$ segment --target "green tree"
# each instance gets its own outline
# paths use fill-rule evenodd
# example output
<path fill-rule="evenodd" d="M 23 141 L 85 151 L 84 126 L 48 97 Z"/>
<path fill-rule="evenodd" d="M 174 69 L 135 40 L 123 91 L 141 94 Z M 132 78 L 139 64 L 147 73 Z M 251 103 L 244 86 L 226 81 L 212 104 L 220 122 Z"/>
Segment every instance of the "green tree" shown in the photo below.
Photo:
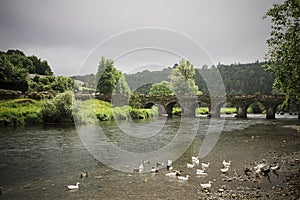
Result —
<path fill-rule="evenodd" d="M 97 91 L 103 94 L 110 96 L 112 95 L 113 91 L 115 88 L 117 83 L 121 77 L 122 75 L 122 73 L 114 67 L 114 63 L 113 60 L 102 57 L 99 63 L 98 70 L 96 77 L 98 82 L 97 87 Z"/>
<path fill-rule="evenodd" d="M 139 94 L 136 92 L 134 92 L 131 96 L 130 101 L 129 99 L 129 104 L 134 110 L 134 108 L 137 109 L 141 107 L 141 100 Z"/>
<path fill-rule="evenodd" d="M 287 0 L 280 4 L 274 4 L 266 13 L 264 18 L 271 17 L 271 28 L 270 37 L 267 41 L 268 51 L 266 55 L 267 63 L 265 66 L 266 69 L 274 73 L 275 77 L 275 82 L 274 86 L 280 89 L 286 94 L 285 107 L 288 107 L 292 105 L 297 107 L 298 112 L 298 117 L 300 120 L 300 49 L 300 26 L 299 22 L 300 18 L 300 0 Z"/>
<path fill-rule="evenodd" d="M 182 59 L 179 64 L 180 65 L 175 65 L 169 77 L 171 80 L 171 89 L 174 93 L 176 95 L 186 95 L 190 96 L 194 95 L 199 94 L 198 88 L 195 83 L 194 77 L 195 73 L 195 71 L 194 67 L 189 61 Z"/>
<path fill-rule="evenodd" d="M 53 99 L 46 101 L 43 106 L 41 110 L 42 120 L 46 123 L 72 123 L 73 121 L 72 108 L 72 103 L 73 97 L 72 92 L 69 91 L 64 93 L 59 94 Z"/>
<path fill-rule="evenodd" d="M 170 88 L 170 83 L 166 81 L 161 81 L 163 82 L 153 84 L 150 90 L 150 95 L 170 95 L 172 94 L 172 90 Z"/>
<path fill-rule="evenodd" d="M 129 85 L 127 83 L 123 74 L 121 74 L 118 81 L 117 82 L 115 88 L 113 92 L 113 94 L 117 94 L 122 95 L 129 96 L 131 91 L 130 90 Z"/>
<path fill-rule="evenodd" d="M 20 90 L 24 92 L 28 90 L 27 75 L 28 70 L 26 68 L 22 68 L 14 66 L 9 60 L 6 55 L 2 54 L 0 57 L 0 88 L 7 89 L 16 90 Z"/>
<path fill-rule="evenodd" d="M 55 79 L 56 80 L 51 83 L 52 89 L 57 91 L 61 92 L 61 93 L 66 91 L 73 90 L 75 82 L 74 83 L 74 79 L 62 76 L 58 76 L 60 77 L 56 77 Z M 44 79 L 39 79 L 42 80 Z"/>
<path fill-rule="evenodd" d="M 34 68 L 33 70 L 28 73 L 30 73 L 34 74 L 47 75 L 53 75 L 53 73 L 50 66 L 49 65 L 47 61 L 43 61 L 39 58 L 38 57 L 33 55 L 34 56 L 29 56 L 28 59 L 30 59 L 32 61 Z"/>

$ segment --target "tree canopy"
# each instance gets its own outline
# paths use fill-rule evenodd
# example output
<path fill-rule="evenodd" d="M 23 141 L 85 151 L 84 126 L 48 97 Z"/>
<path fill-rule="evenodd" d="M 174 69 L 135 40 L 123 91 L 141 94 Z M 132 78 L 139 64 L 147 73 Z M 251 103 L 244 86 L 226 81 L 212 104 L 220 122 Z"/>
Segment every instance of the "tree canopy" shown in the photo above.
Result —
<path fill-rule="evenodd" d="M 113 94 L 118 94 L 127 95 L 131 92 L 125 78 L 121 72 L 121 71 L 117 70 L 114 64 L 113 60 L 103 57 L 102 57 L 99 63 L 98 70 L 97 75 L 96 73 L 97 85 L 97 91 L 103 94 L 110 96 Z"/>
<path fill-rule="evenodd" d="M 15 90 L 19 90 L 23 92 L 41 92 L 39 91 L 63 92 L 68 90 L 72 90 L 74 86 L 74 80 L 71 78 L 59 76 L 60 77 L 54 77 L 50 67 L 47 61 L 41 59 L 34 55 L 32 56 L 26 56 L 22 51 L 18 50 L 9 50 L 6 52 L 0 52 L 0 88 L 3 89 Z"/>
<path fill-rule="evenodd" d="M 170 88 L 170 83 L 166 81 L 161 81 L 163 82 L 153 84 L 150 90 L 150 95 L 170 95 L 172 94 L 172 90 Z"/>
<path fill-rule="evenodd" d="M 265 66 L 266 69 L 274 73 L 275 77 L 275 82 L 274 86 L 278 88 L 286 94 L 286 98 L 285 105 L 287 108 L 290 105 L 297 107 L 298 111 L 300 111 L 300 47 L 300 26 L 299 22 L 300 18 L 300 0 L 286 0 L 281 4 L 274 4 L 265 14 L 264 18 L 271 18 L 271 30 L 269 39 L 267 41 L 268 51 L 266 55 L 267 64 Z M 298 116 L 300 117 L 300 113 Z"/>
<path fill-rule="evenodd" d="M 182 59 L 179 63 L 179 65 L 175 65 L 169 77 L 171 79 L 170 83 L 171 85 L 171 89 L 175 95 L 193 96 L 194 95 L 199 94 L 198 87 L 195 83 L 194 77 L 195 73 L 195 71 L 194 67 L 189 61 Z"/>

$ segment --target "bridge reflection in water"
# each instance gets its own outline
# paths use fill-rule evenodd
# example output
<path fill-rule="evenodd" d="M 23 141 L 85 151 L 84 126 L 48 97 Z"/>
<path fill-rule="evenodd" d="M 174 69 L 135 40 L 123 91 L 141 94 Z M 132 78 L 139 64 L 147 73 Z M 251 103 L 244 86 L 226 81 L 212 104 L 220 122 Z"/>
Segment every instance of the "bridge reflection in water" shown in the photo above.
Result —
<path fill-rule="evenodd" d="M 237 95 L 215 96 L 206 95 L 184 96 L 179 97 L 174 95 L 163 96 L 153 95 L 140 95 L 141 105 L 142 108 L 150 108 L 155 104 L 159 109 L 159 114 L 166 114 L 171 116 L 173 107 L 177 104 L 181 105 L 183 115 L 196 116 L 196 109 L 200 103 L 204 103 L 208 106 L 210 115 L 212 117 L 220 117 L 220 111 L 222 106 L 229 103 L 237 109 L 237 113 L 236 117 L 241 118 L 247 118 L 247 110 L 250 104 L 257 102 L 261 103 L 265 107 L 266 111 L 266 119 L 275 119 L 275 114 L 277 106 L 283 103 L 285 97 L 282 95 Z M 119 106 L 128 105 L 129 98 L 125 96 L 119 95 L 113 95 L 112 98 L 109 98 L 114 105 Z M 95 99 L 108 100 L 108 98 L 101 95 L 96 95 Z"/>

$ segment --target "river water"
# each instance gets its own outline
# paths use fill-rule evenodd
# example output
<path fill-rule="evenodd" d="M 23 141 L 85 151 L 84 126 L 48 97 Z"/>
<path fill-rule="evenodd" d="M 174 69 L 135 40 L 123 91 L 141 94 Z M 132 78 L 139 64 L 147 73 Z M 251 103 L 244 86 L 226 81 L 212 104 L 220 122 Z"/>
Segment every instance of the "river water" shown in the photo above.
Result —
<path fill-rule="evenodd" d="M 191 156 L 196 156 L 206 137 L 207 132 L 212 125 L 210 119 L 205 117 L 189 118 L 183 122 L 181 118 L 161 119 L 150 121 L 136 121 L 132 124 L 124 121 L 120 122 L 108 122 L 100 123 L 101 129 L 107 138 L 103 143 L 98 141 L 99 147 L 98 151 L 88 147 L 88 141 L 100 139 L 92 134 L 96 129 L 92 126 L 59 125 L 32 127 L 1 127 L 0 132 L 0 185 L 2 192 L 0 199 L 195 199 L 199 199 L 200 183 L 213 182 L 212 190 L 216 190 L 225 184 L 231 184 L 231 187 L 237 187 L 236 183 L 223 183 L 224 175 L 220 173 L 221 164 L 224 159 L 233 161 L 228 176 L 234 176 L 243 174 L 243 166 L 266 159 L 271 163 L 283 155 L 296 151 L 300 151 L 300 135 L 294 127 L 300 123 L 295 116 L 276 116 L 277 120 L 266 120 L 263 115 L 250 115 L 248 119 L 237 119 L 231 116 L 224 116 L 223 120 L 219 120 L 220 124 L 224 123 L 219 136 L 212 142 L 210 151 L 199 162 L 211 163 L 206 177 L 197 177 L 194 169 L 188 169 L 185 163 L 191 163 Z M 183 183 L 175 178 L 164 176 L 168 171 L 164 168 L 158 173 L 149 173 L 150 168 L 157 162 L 166 162 L 167 157 L 173 160 L 173 168 L 182 170 L 184 175 L 190 175 L 190 179 Z M 240 184 L 258 185 L 264 190 L 270 190 L 273 186 L 285 184 L 285 174 L 279 173 L 278 177 L 270 175 L 270 182 L 264 179 L 254 183 L 237 183 Z M 139 159 L 149 159 L 150 164 L 145 163 L 144 173 L 133 172 L 132 168 L 139 166 Z M 80 181 L 80 188 L 76 190 L 68 190 L 66 185 L 75 183 Z M 112 144 L 126 151 L 119 155 L 110 148 Z M 166 148 L 173 140 L 177 141 L 171 149 Z M 87 171 L 88 177 L 80 178 L 80 174 Z M 133 152 L 127 156 L 126 152 Z"/>

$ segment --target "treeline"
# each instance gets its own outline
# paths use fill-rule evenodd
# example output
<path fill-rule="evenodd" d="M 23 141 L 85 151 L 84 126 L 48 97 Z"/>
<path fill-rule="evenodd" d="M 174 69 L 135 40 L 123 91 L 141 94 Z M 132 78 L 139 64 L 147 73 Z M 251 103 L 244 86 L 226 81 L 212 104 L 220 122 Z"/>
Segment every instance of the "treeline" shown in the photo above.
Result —
<path fill-rule="evenodd" d="M 24 93 L 29 92 L 39 92 L 44 91 L 56 93 L 74 89 L 74 80 L 71 78 L 61 76 L 55 77 L 47 61 L 41 59 L 34 55 L 30 56 L 26 56 L 22 51 L 18 50 L 9 50 L 6 52 L 0 52 L 0 89 L 14 90 L 21 91 Z"/>
<path fill-rule="evenodd" d="M 205 94 L 209 94 L 206 83 L 204 79 L 208 77 L 211 71 L 216 70 L 220 72 L 225 88 L 227 94 L 243 95 L 250 94 L 271 94 L 273 91 L 272 87 L 274 82 L 274 76 L 270 73 L 265 71 L 262 66 L 266 63 L 258 62 L 253 63 L 243 64 L 235 64 L 227 65 L 219 64 L 216 66 L 207 67 L 209 66 L 204 66 L 200 69 L 196 67 L 196 72 L 194 76 L 195 82 L 201 92 Z M 165 80 L 169 81 L 169 76 L 174 68 L 169 67 L 160 71 L 155 71 L 151 72 L 147 70 L 142 72 L 139 72 L 135 74 L 125 74 L 127 82 L 132 90 L 136 90 L 140 93 L 149 94 L 151 87 L 152 83 L 157 83 L 161 82 Z M 210 80 L 211 83 L 216 80 Z"/>

